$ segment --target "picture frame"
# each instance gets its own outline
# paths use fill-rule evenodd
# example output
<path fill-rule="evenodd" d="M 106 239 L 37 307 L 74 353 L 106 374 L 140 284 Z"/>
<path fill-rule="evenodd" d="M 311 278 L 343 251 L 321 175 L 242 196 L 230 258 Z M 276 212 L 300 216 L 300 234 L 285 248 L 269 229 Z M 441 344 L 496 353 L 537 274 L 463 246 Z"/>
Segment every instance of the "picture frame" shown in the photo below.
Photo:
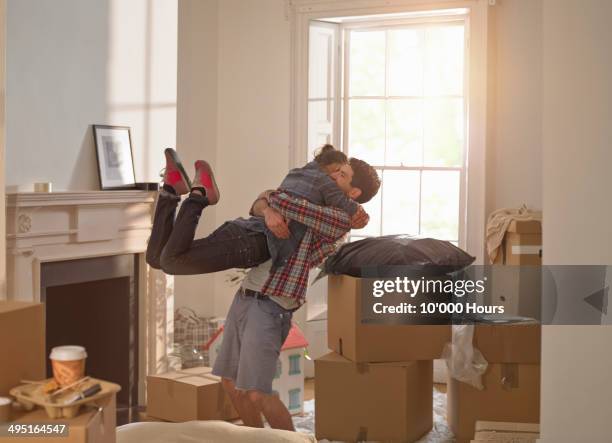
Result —
<path fill-rule="evenodd" d="M 135 173 L 131 137 L 131 128 L 126 126 L 93 125 L 93 131 L 98 168 L 100 186 L 101 190 L 136 189 Z"/>

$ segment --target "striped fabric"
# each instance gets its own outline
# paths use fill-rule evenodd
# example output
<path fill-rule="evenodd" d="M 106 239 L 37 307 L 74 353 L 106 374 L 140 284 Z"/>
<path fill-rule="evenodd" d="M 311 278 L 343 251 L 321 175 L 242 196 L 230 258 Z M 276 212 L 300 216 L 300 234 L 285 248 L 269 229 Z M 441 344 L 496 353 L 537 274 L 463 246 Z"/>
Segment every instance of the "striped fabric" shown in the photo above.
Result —
<path fill-rule="evenodd" d="M 282 192 L 273 192 L 269 198 L 269 206 L 277 210 L 288 220 L 304 224 L 308 228 L 298 248 L 283 266 L 273 269 L 261 292 L 269 296 L 281 296 L 297 299 L 300 305 L 304 303 L 305 295 L 307 287 L 309 270 L 322 262 L 327 256 L 335 251 L 337 243 L 351 228 L 351 217 L 345 212 L 335 208 L 316 205 L 304 199 L 290 196 Z"/>

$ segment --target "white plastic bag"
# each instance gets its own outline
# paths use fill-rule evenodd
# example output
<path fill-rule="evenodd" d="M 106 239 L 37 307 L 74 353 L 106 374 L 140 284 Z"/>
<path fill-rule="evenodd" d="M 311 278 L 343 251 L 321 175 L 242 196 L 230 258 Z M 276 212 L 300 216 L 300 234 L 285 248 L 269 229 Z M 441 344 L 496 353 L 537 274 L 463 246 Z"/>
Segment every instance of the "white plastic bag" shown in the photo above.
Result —
<path fill-rule="evenodd" d="M 459 381 L 467 383 L 480 390 L 484 388 L 482 381 L 482 374 L 486 371 L 488 364 L 481 352 L 473 346 L 473 342 L 474 324 L 468 325 L 452 325 L 452 342 L 445 345 L 442 355 L 446 362 L 449 371 L 449 375 Z"/>

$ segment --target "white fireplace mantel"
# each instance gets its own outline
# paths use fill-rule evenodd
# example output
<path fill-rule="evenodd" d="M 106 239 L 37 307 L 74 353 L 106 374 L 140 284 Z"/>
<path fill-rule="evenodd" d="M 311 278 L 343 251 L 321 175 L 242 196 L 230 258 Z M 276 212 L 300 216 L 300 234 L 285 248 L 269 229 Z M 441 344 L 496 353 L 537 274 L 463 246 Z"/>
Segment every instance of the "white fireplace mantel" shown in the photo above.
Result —
<path fill-rule="evenodd" d="M 6 195 L 7 227 L 7 299 L 40 302 L 41 286 L 40 272 L 42 263 L 48 262 L 124 254 L 135 254 L 138 258 L 139 299 L 140 377 L 141 384 L 139 388 L 141 404 L 144 400 L 144 376 L 166 370 L 168 354 L 172 343 L 174 299 L 172 278 L 146 265 L 144 255 L 150 234 L 155 192 L 122 190 L 110 191 L 36 193 L 15 193 Z"/>

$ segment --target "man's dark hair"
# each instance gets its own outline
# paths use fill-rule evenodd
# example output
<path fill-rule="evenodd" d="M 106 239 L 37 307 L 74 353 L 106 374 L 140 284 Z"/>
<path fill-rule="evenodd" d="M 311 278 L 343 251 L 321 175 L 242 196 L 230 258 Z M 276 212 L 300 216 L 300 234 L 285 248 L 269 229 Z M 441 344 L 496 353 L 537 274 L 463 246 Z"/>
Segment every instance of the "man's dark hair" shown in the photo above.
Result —
<path fill-rule="evenodd" d="M 359 203 L 365 203 L 371 200 L 377 193 L 381 185 L 381 181 L 375 169 L 366 162 L 356 158 L 350 158 L 349 163 L 353 171 L 353 177 L 351 182 L 351 186 L 361 189 L 361 195 L 355 199 Z"/>
<path fill-rule="evenodd" d="M 343 152 L 336 149 L 332 144 L 326 144 L 316 151 L 314 159 L 320 166 L 325 166 L 336 163 L 345 164 L 348 162 L 348 158 Z"/>

